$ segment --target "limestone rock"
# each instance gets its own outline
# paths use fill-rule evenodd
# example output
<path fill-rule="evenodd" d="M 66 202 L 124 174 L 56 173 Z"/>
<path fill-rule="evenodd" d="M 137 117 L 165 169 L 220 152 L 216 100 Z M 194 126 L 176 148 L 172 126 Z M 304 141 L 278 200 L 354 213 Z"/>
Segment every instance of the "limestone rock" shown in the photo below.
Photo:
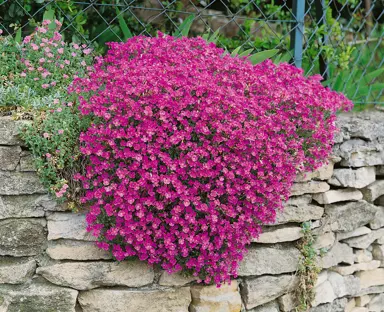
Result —
<path fill-rule="evenodd" d="M 374 245 L 373 248 L 372 253 L 373 259 L 378 260 L 382 263 L 381 264 L 380 266 L 384 266 L 384 246 L 382 245 Z"/>
<path fill-rule="evenodd" d="M 278 298 L 279 307 L 281 311 L 285 312 L 289 312 L 294 310 L 297 305 L 298 305 L 297 298 L 296 294 L 292 293 L 288 293 Z"/>
<path fill-rule="evenodd" d="M 353 264 L 348 266 L 338 266 L 331 268 L 334 271 L 342 275 L 350 275 L 358 271 L 362 271 L 371 270 L 379 268 L 380 264 L 380 261 L 374 260 L 370 262 L 369 262 Z"/>
<path fill-rule="evenodd" d="M 21 195 L 17 196 L 0 196 L 0 219 L 14 218 L 37 217 L 43 217 L 45 213 L 44 209 L 39 203 L 42 197 L 41 195 Z"/>
<path fill-rule="evenodd" d="M 366 271 L 360 271 L 355 274 L 360 280 L 362 290 L 363 289 L 368 288 L 374 286 L 379 286 L 384 285 L 384 271 L 383 267 L 378 269 Z"/>
<path fill-rule="evenodd" d="M 341 143 L 337 150 L 334 150 L 334 153 L 342 158 L 342 161 L 340 162 L 341 166 L 348 167 L 359 167 L 380 165 L 384 164 L 384 151 L 381 144 L 377 142 L 367 142 L 363 140 L 359 139 L 354 139 Z"/>
<path fill-rule="evenodd" d="M 359 279 L 354 276 L 350 275 L 351 276 L 343 276 L 335 272 L 329 272 L 328 275 L 328 280 L 331 284 L 335 295 L 336 295 L 336 298 L 339 298 L 347 296 L 352 296 L 352 297 L 357 295 L 360 289 L 360 283 Z"/>
<path fill-rule="evenodd" d="M 154 278 L 154 272 L 146 263 L 137 261 L 125 261 L 120 263 L 110 262 L 70 262 L 60 263 L 44 267 L 39 267 L 36 272 L 41 275 L 49 281 L 60 286 L 65 286 L 80 290 L 87 290 L 102 286 L 114 286 L 118 285 L 132 287 L 140 287 L 152 283 Z"/>
<path fill-rule="evenodd" d="M 373 296 L 367 307 L 370 312 L 382 312 L 384 309 L 384 294 L 378 294 L 380 295 Z"/>
<path fill-rule="evenodd" d="M 0 166 L 0 170 L 9 171 L 11 171 L 15 170 L 19 162 L 20 158 L 21 148 L 18 146 L 0 146 L 0 160 L 1 158 Z"/>
<path fill-rule="evenodd" d="M 0 257 L 0 284 L 20 284 L 24 283 L 31 278 L 34 273 L 36 268 L 36 264 L 35 260 L 31 259 L 20 258 L 4 257 Z"/>
<path fill-rule="evenodd" d="M 335 169 L 332 178 L 328 180 L 328 183 L 332 185 L 337 186 L 356 188 L 362 188 L 374 182 L 376 178 L 375 171 L 375 167 L 365 167 L 361 168 L 355 169 L 348 168 L 350 169 Z"/>
<path fill-rule="evenodd" d="M 320 193 L 328 191 L 330 187 L 326 182 L 310 181 L 309 182 L 299 183 L 294 183 L 291 189 L 291 196 L 296 196 L 305 194 L 309 194 Z"/>
<path fill-rule="evenodd" d="M 299 250 L 292 246 L 274 244 L 276 245 L 264 246 L 252 246 L 248 248 L 248 252 L 246 253 L 238 271 L 239 276 L 245 276 L 271 274 L 278 274 L 292 272 L 296 271 L 301 254 Z"/>
<path fill-rule="evenodd" d="M 360 296 L 368 294 L 379 294 L 384 292 L 384 285 L 380 285 L 382 286 L 374 286 L 363 289 L 360 290 L 358 295 Z"/>
<path fill-rule="evenodd" d="M 46 193 L 46 190 L 40 182 L 39 178 L 35 173 L 31 172 L 16 172 L 0 171 L 0 195 L 11 195 L 32 194 L 39 193 L 41 194 Z"/>
<path fill-rule="evenodd" d="M 361 190 L 363 194 L 364 199 L 369 202 L 373 202 L 374 201 L 379 197 L 383 195 L 384 195 L 384 180 L 377 180 L 363 189 Z"/>
<path fill-rule="evenodd" d="M 57 240 L 53 241 L 48 241 L 48 247 L 46 252 L 52 259 L 61 260 L 90 260 L 111 259 L 112 257 L 110 253 L 97 247 L 94 242 L 87 241 L 65 240 Z"/>
<path fill-rule="evenodd" d="M 39 205 L 41 205 L 46 212 L 63 212 L 71 210 L 68 206 L 67 204 L 60 204 L 54 199 L 50 197 L 52 196 L 47 195 L 43 195 L 39 201 Z"/>
<path fill-rule="evenodd" d="M 354 249 L 354 262 L 359 263 L 369 262 L 374 259 L 371 252 L 365 249 L 359 250 L 360 249 L 356 249 L 355 251 Z"/>
<path fill-rule="evenodd" d="M 295 180 L 295 182 L 306 182 L 312 180 L 326 180 L 330 179 L 333 173 L 334 162 L 332 160 L 325 164 L 316 170 L 311 172 L 301 173 L 298 174 Z"/>
<path fill-rule="evenodd" d="M 367 305 L 370 301 L 370 296 L 368 295 L 362 295 L 364 296 L 357 297 L 355 298 L 356 306 L 357 307 L 363 307 Z"/>
<path fill-rule="evenodd" d="M 273 243 L 288 242 L 295 241 L 299 239 L 303 236 L 302 229 L 300 226 L 290 225 L 281 225 L 283 226 L 268 227 L 264 227 L 263 231 L 258 238 L 253 240 L 254 242 L 261 243 L 266 243 L 270 244 Z"/>
<path fill-rule="evenodd" d="M 315 297 L 312 303 L 312 306 L 315 307 L 321 304 L 327 303 L 331 303 L 332 302 L 337 298 L 335 294 L 332 286 L 330 282 L 328 280 L 323 283 L 319 285 L 315 288 Z"/>
<path fill-rule="evenodd" d="M 373 229 L 378 229 L 382 227 L 384 227 L 384 207 L 380 207 L 379 205 L 378 210 L 372 222 L 370 222 L 370 227 Z"/>
<path fill-rule="evenodd" d="M 163 271 L 160 277 L 159 281 L 159 285 L 166 286 L 183 286 L 187 284 L 196 280 L 196 277 L 192 276 L 187 277 L 182 275 L 182 273 L 176 273 L 170 274 L 165 271 Z"/>
<path fill-rule="evenodd" d="M 335 234 L 332 232 L 327 232 L 317 237 L 316 238 L 314 245 L 313 243 L 313 248 L 319 250 L 324 248 L 328 250 L 329 249 L 332 247 L 335 241 Z"/>
<path fill-rule="evenodd" d="M 316 287 L 325 282 L 328 278 L 328 270 L 325 270 L 321 271 L 318 275 L 317 282 L 316 280 L 315 287 Z"/>
<path fill-rule="evenodd" d="M 369 234 L 371 231 L 371 229 L 365 226 L 361 227 L 360 227 L 352 231 L 348 232 L 337 233 L 337 238 L 339 241 L 354 237 L 365 235 L 365 234 Z"/>
<path fill-rule="evenodd" d="M 257 307 L 249 311 L 252 312 L 280 312 L 278 303 L 276 301 L 272 301 L 272 302 L 267 303 Z"/>
<path fill-rule="evenodd" d="M 331 204 L 336 202 L 351 201 L 357 201 L 362 199 L 363 197 L 361 191 L 347 188 L 348 189 L 331 190 L 324 193 L 316 194 L 313 195 L 313 199 L 320 204 Z"/>
<path fill-rule="evenodd" d="M 327 205 L 325 209 L 325 213 L 329 216 L 329 224 L 332 231 L 341 232 L 347 232 L 352 231 L 372 221 L 377 211 L 377 207 L 362 200 L 363 201 L 351 202 L 343 204 L 335 204 Z"/>
<path fill-rule="evenodd" d="M 35 282 L 34 283 L 21 285 L 0 285 L 0 308 L 2 312 L 62 312 L 75 312 L 76 299 L 78 294 L 76 290 L 67 288 L 59 287 L 50 284 Z"/>
<path fill-rule="evenodd" d="M 347 312 L 351 312 L 356 305 L 356 303 L 355 298 L 353 298 L 349 300 L 345 307 L 345 310 L 343 311 Z"/>
<path fill-rule="evenodd" d="M 191 296 L 189 288 L 185 287 L 166 290 L 131 290 L 109 289 L 98 289 L 82 292 L 80 294 L 78 299 L 83 312 L 126 312 L 128 306 L 130 311 L 141 312 L 188 312 L 188 307 L 191 301 Z"/>
<path fill-rule="evenodd" d="M 42 252 L 46 246 L 46 240 L 45 219 L 8 219 L 0 221 L 0 256 L 2 255 L 17 256 L 15 257 L 36 255 Z"/>
<path fill-rule="evenodd" d="M 242 284 L 241 291 L 244 302 L 246 309 L 251 309 L 257 306 L 259 306 L 271 301 L 292 290 L 296 287 L 298 281 L 296 276 L 288 275 L 271 276 L 267 275 L 265 276 L 257 277 L 255 278 L 245 279 Z"/>
<path fill-rule="evenodd" d="M 309 204 L 305 205 L 288 205 L 284 207 L 283 211 L 276 211 L 276 219 L 274 225 L 283 224 L 291 222 L 300 223 L 305 222 L 311 220 L 318 220 L 323 216 L 324 210 L 322 207 Z"/>
<path fill-rule="evenodd" d="M 48 216 L 47 215 L 48 225 L 48 240 L 63 239 L 94 241 L 97 240 L 91 234 L 86 231 L 86 227 L 87 227 L 84 214 L 64 213 L 54 213 Z"/>
<path fill-rule="evenodd" d="M 225 284 L 218 288 L 215 285 L 211 286 L 192 286 L 191 289 L 192 302 L 189 308 L 189 312 L 203 312 L 207 311 L 214 312 L 219 312 L 223 311 L 230 312 L 240 312 L 242 303 L 240 295 L 237 289 L 238 286 L 236 281 L 232 281 L 231 285 Z"/>
<path fill-rule="evenodd" d="M 33 155 L 30 152 L 24 151 L 21 153 L 20 164 L 20 171 L 27 171 L 34 172 L 36 171 L 35 162 Z"/>
<path fill-rule="evenodd" d="M 356 307 L 352 309 L 351 312 L 369 312 L 368 308 L 362 307 Z"/>
<path fill-rule="evenodd" d="M 312 200 L 312 195 L 308 194 L 307 195 L 295 196 L 291 196 L 284 205 L 285 206 L 299 206 L 308 205 Z"/>
<path fill-rule="evenodd" d="M 320 305 L 310 309 L 309 311 L 312 312 L 344 312 L 344 309 L 347 303 L 347 299 L 346 298 L 342 298 L 336 300 L 331 303 Z"/>
<path fill-rule="evenodd" d="M 354 259 L 353 250 L 352 248 L 345 244 L 339 243 L 338 242 L 334 244 L 334 246 L 320 259 L 321 267 L 324 268 L 329 268 L 335 266 L 340 263 L 352 264 L 354 263 Z"/>
<path fill-rule="evenodd" d="M 13 118 L 7 117 L 1 117 L 0 120 L 0 145 L 24 145 L 23 141 L 20 139 L 19 135 L 20 131 L 19 131 L 22 126 L 30 122 L 26 121 L 15 121 L 11 119 Z"/>
<path fill-rule="evenodd" d="M 365 249 L 369 247 L 375 240 L 384 236 L 384 228 L 382 229 L 372 231 L 368 234 L 365 235 L 344 240 L 344 243 L 348 244 L 351 247 L 361 249 Z"/>

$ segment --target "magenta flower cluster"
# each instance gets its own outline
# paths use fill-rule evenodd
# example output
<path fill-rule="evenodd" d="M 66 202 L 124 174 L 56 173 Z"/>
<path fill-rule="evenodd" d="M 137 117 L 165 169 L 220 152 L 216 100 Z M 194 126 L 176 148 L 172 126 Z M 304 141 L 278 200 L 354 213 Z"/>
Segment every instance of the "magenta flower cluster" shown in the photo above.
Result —
<path fill-rule="evenodd" d="M 232 57 L 213 44 L 209 44 L 200 38 L 186 38 L 178 39 L 160 34 L 158 38 L 135 37 L 124 43 L 111 43 L 108 55 L 97 60 L 94 70 L 87 79 L 78 79 L 73 90 L 80 94 L 80 111 L 95 116 L 95 121 L 81 137 L 81 151 L 91 159 L 84 176 L 76 175 L 87 191 L 83 201 L 91 204 L 87 218 L 88 228 L 99 240 L 99 247 L 111 251 L 118 261 L 134 256 L 151 264 L 158 264 L 169 272 L 189 270 L 203 282 L 220 284 L 236 276 L 238 267 L 249 243 L 261 232 L 261 224 L 274 222 L 276 212 L 287 198 L 297 171 L 317 168 L 329 155 L 335 130 L 335 111 L 349 108 L 353 104 L 343 96 L 322 87 L 319 77 L 304 77 L 301 70 L 287 64 L 275 65 L 269 60 L 254 66 L 245 58 Z"/>

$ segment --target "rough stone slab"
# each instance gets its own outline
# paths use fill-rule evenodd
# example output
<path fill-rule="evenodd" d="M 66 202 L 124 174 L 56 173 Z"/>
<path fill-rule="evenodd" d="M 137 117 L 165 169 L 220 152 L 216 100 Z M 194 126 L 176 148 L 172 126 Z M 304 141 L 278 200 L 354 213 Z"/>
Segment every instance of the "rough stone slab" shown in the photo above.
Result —
<path fill-rule="evenodd" d="M 339 298 L 347 296 L 351 296 L 353 297 L 357 295 L 360 290 L 360 282 L 358 278 L 354 276 L 350 275 L 351 276 L 343 276 L 335 272 L 329 272 L 328 275 L 328 280 L 331 284 L 335 295 L 336 295 L 336 298 Z"/>
<path fill-rule="evenodd" d="M 374 260 L 370 262 L 360 263 L 354 264 L 347 266 L 337 266 L 330 269 L 338 273 L 343 276 L 350 275 L 358 271 L 363 271 L 376 269 L 380 267 L 380 261 Z"/>
<path fill-rule="evenodd" d="M 294 183 L 291 189 L 291 196 L 296 196 L 305 194 L 309 194 L 320 193 L 328 191 L 331 187 L 325 182 L 314 181 L 310 181 L 308 182 L 298 183 Z"/>
<path fill-rule="evenodd" d="M 191 301 L 190 289 L 186 287 L 164 290 L 128 290 L 106 289 L 98 289 L 82 292 L 80 294 L 78 299 L 83 310 L 83 312 L 127 312 L 127 307 L 129 307 L 130 311 L 141 312 L 188 312 L 188 307 Z"/>
<path fill-rule="evenodd" d="M 46 232 L 45 227 L 46 223 L 44 219 L 8 219 L 0 221 L 0 256 L 14 256 L 18 257 L 23 256 L 30 256 L 40 254 L 46 247 Z"/>
<path fill-rule="evenodd" d="M 236 281 L 232 281 L 231 285 L 225 284 L 218 288 L 214 285 L 210 286 L 192 286 L 191 291 L 192 301 L 189 307 L 189 312 L 206 312 L 204 311 L 217 312 L 225 311 L 228 312 L 240 312 L 242 303 L 240 295 L 238 291 L 238 286 Z"/>
<path fill-rule="evenodd" d="M 284 312 L 287 312 L 294 311 L 294 310 L 298 305 L 297 299 L 297 295 L 293 293 L 288 293 L 278 298 L 278 302 L 280 310 Z M 280 311 L 278 310 L 277 310 L 278 312 Z"/>
<path fill-rule="evenodd" d="M 353 298 L 349 300 L 345 307 L 345 308 L 344 312 L 351 312 L 356 305 L 355 298 Z"/>
<path fill-rule="evenodd" d="M 367 306 L 369 311 L 372 312 L 382 312 L 384 309 L 384 294 L 378 294 L 380 295 L 373 296 Z"/>
<path fill-rule="evenodd" d="M 338 242 L 334 244 L 334 245 L 323 257 L 319 259 L 320 266 L 325 269 L 328 268 L 338 265 L 340 263 L 353 264 L 354 262 L 354 258 L 353 249 L 347 245 L 346 244 L 338 243 Z"/>
<path fill-rule="evenodd" d="M 280 312 L 278 303 L 276 301 L 272 301 L 272 302 L 267 303 L 257 307 L 251 310 L 248 311 L 252 312 Z"/>
<path fill-rule="evenodd" d="M 384 227 L 384 207 L 379 206 L 378 209 L 378 210 L 372 222 L 369 224 L 372 229 L 378 229 L 382 227 Z"/>
<path fill-rule="evenodd" d="M 369 295 L 365 295 L 361 296 L 355 298 L 356 307 L 363 307 L 367 305 L 370 301 L 370 299 L 371 299 Z"/>
<path fill-rule="evenodd" d="M 312 312 L 344 312 L 344 309 L 347 303 L 347 299 L 346 298 L 342 298 L 336 300 L 331 303 L 324 304 L 310 309 L 309 311 Z"/>
<path fill-rule="evenodd" d="M 8 171 L 12 171 L 15 170 L 20 161 L 21 147 L 19 146 L 0 146 L 0 170 Z"/>
<path fill-rule="evenodd" d="M 30 123 L 30 122 L 22 120 L 16 121 L 13 120 L 9 117 L 0 117 L 0 145 L 19 145 L 24 146 L 24 142 L 20 139 L 19 135 L 20 129 L 23 125 Z"/>
<path fill-rule="evenodd" d="M 304 206 L 309 204 L 312 200 L 312 195 L 308 194 L 307 195 L 295 196 L 290 197 L 285 203 L 284 206 Z"/>
<path fill-rule="evenodd" d="M 281 225 L 283 226 L 268 227 L 264 227 L 263 231 L 258 238 L 253 240 L 253 242 L 268 244 L 273 243 L 289 242 L 299 240 L 303 235 L 301 226 L 291 225 Z"/>
<path fill-rule="evenodd" d="M 359 139 L 354 139 L 344 142 L 339 145 L 337 149 L 334 149 L 334 153 L 342 158 L 342 161 L 340 162 L 341 166 L 348 167 L 359 167 L 380 165 L 384 165 L 384 151 L 381 144 L 377 141 L 373 142 L 367 142 L 363 140 Z"/>
<path fill-rule="evenodd" d="M 39 217 L 43 217 L 45 213 L 44 209 L 40 204 L 40 200 L 42 199 L 43 195 L 21 195 L 17 196 L 0 196 L 0 219 L 15 218 Z"/>
<path fill-rule="evenodd" d="M 311 172 L 299 173 L 296 178 L 294 182 L 306 182 L 312 180 L 326 180 L 330 179 L 333 173 L 334 162 L 331 160 L 326 164 L 322 165 L 321 167 L 316 170 Z"/>
<path fill-rule="evenodd" d="M 343 242 L 347 244 L 351 247 L 361 249 L 365 249 L 367 248 L 374 242 L 379 238 L 383 237 L 384 235 L 384 229 L 378 229 L 380 230 L 375 230 L 368 234 L 361 236 L 348 239 L 343 241 Z"/>
<path fill-rule="evenodd" d="M 58 204 L 56 200 L 52 198 L 48 195 L 43 195 L 39 201 L 39 205 L 41 205 L 46 212 L 67 212 L 71 210 L 66 203 L 62 204 Z"/>
<path fill-rule="evenodd" d="M 170 274 L 165 271 L 163 271 L 160 277 L 159 281 L 159 285 L 166 286 L 183 286 L 187 284 L 196 280 L 197 278 L 193 276 L 185 276 L 181 273 L 176 273 Z"/>
<path fill-rule="evenodd" d="M 362 250 L 356 249 L 354 251 L 354 262 L 356 263 L 360 263 L 369 262 L 373 260 L 372 252 L 369 251 L 365 249 Z"/>
<path fill-rule="evenodd" d="M 0 284 L 20 284 L 24 283 L 32 277 L 35 271 L 36 267 L 36 261 L 32 259 L 24 258 L 0 257 Z"/>
<path fill-rule="evenodd" d="M 384 286 L 373 286 L 368 288 L 362 289 L 360 290 L 358 295 L 360 296 L 368 294 L 377 294 L 384 293 Z"/>
<path fill-rule="evenodd" d="M 350 238 L 360 236 L 371 233 L 371 229 L 365 226 L 364 226 L 362 227 L 361 227 L 349 232 L 337 233 L 337 238 L 339 241 Z"/>
<path fill-rule="evenodd" d="M 345 169 L 335 169 L 332 178 L 327 181 L 330 184 L 336 186 L 356 188 L 362 188 L 374 182 L 376 178 L 375 171 L 375 167 L 362 167 L 364 168 L 352 169 L 351 168 Z"/>
<path fill-rule="evenodd" d="M 323 249 L 324 248 L 328 250 L 332 247 L 335 241 L 335 234 L 332 232 L 327 232 L 323 234 L 322 234 L 317 237 L 316 238 L 314 245 L 313 243 L 313 248 L 317 250 Z"/>
<path fill-rule="evenodd" d="M 2 312 L 75 312 L 76 299 L 78 294 L 76 290 L 67 288 L 59 287 L 46 283 L 35 282 L 31 284 L 17 285 L 0 285 L 0 304 L 3 303 L 0 307 Z"/>
<path fill-rule="evenodd" d="M 118 286 L 139 287 L 153 283 L 154 275 L 153 269 L 148 266 L 145 262 L 135 261 L 125 261 L 123 262 L 70 262 L 60 263 L 44 267 L 39 267 L 36 272 L 41 275 L 49 281 L 60 286 L 65 286 L 80 290 L 87 290 L 103 286 Z"/>
<path fill-rule="evenodd" d="M 241 286 L 241 292 L 242 296 L 246 309 L 251 309 L 269 302 L 275 299 L 292 290 L 297 286 L 298 280 L 294 275 L 289 275 L 269 276 L 263 276 L 244 280 Z"/>
<path fill-rule="evenodd" d="M 327 280 L 315 288 L 315 297 L 311 304 L 313 308 L 321 304 L 327 303 L 331 303 L 332 302 L 337 298 L 335 294 L 331 283 Z"/>
<path fill-rule="evenodd" d="M 97 239 L 86 231 L 87 223 L 86 225 L 85 214 L 63 213 L 57 212 L 47 216 L 48 224 L 48 240 L 64 239 L 81 240 L 90 241 L 94 241 Z"/>
<path fill-rule="evenodd" d="M 354 275 L 360 279 L 361 288 L 363 289 L 368 288 L 374 286 L 379 286 L 384 285 L 384 269 L 382 268 L 378 268 L 378 269 L 367 271 L 359 271 Z"/>
<path fill-rule="evenodd" d="M 21 154 L 19 171 L 25 171 L 34 172 L 36 171 L 35 162 L 33 155 L 29 152 L 25 151 L 24 150 Z"/>
<path fill-rule="evenodd" d="M 361 190 L 363 194 L 364 199 L 367 201 L 372 203 L 374 201 L 379 197 L 383 195 L 384 195 L 384 180 L 376 180 L 376 181 L 366 187 Z"/>
<path fill-rule="evenodd" d="M 40 194 L 47 193 L 45 189 L 42 185 L 36 173 L 30 172 L 16 172 L 0 171 L 0 195 L 11 195 L 34 194 Z"/>
<path fill-rule="evenodd" d="M 283 224 L 292 222 L 296 223 L 300 223 L 312 220 L 320 220 L 323 215 L 324 211 L 323 207 L 322 207 L 309 204 L 305 205 L 297 205 L 299 206 L 292 205 L 288 205 L 284 207 L 283 211 L 276 211 L 276 219 L 273 225 Z"/>
<path fill-rule="evenodd" d="M 239 276 L 252 276 L 268 274 L 278 274 L 292 272 L 296 271 L 301 254 L 299 250 L 293 246 L 276 244 L 269 246 L 250 246 L 247 253 L 246 253 L 238 271 Z"/>
<path fill-rule="evenodd" d="M 339 232 L 349 232 L 354 230 L 362 226 L 367 224 L 372 221 L 377 211 L 377 207 L 367 202 L 362 200 L 363 201 L 351 202 L 343 204 L 336 204 L 326 205 L 325 209 L 325 213 L 329 216 L 329 225 L 332 231 Z"/>
<path fill-rule="evenodd" d="M 330 204 L 338 202 L 349 201 L 357 201 L 363 199 L 363 195 L 362 195 L 361 191 L 347 188 L 348 189 L 331 190 L 324 193 L 316 194 L 313 195 L 313 199 L 320 204 Z"/>
<path fill-rule="evenodd" d="M 92 260 L 109 259 L 113 259 L 110 253 L 97 247 L 94 242 L 87 241 L 65 240 L 56 240 L 54 241 L 48 241 L 48 247 L 46 252 L 52 259 L 61 260 Z"/>
<path fill-rule="evenodd" d="M 373 248 L 372 253 L 373 259 L 380 261 L 380 264 L 383 268 L 384 264 L 384 246 L 382 245 L 373 245 Z"/>

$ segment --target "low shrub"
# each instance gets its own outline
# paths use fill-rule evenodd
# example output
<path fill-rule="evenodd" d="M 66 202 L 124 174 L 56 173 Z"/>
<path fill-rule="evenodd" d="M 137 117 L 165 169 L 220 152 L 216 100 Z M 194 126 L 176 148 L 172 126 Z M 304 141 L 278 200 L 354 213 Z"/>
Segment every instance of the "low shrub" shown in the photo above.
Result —
<path fill-rule="evenodd" d="M 91 204 L 87 218 L 88 228 L 99 240 L 99 247 L 111 251 L 118 261 L 134 256 L 151 264 L 158 264 L 169 272 L 188 270 L 205 282 L 219 284 L 236 276 L 239 262 L 243 257 L 246 245 L 261 232 L 261 224 L 274 222 L 276 212 L 287 198 L 298 170 L 311 170 L 320 166 L 329 155 L 335 130 L 335 112 L 339 109 L 349 109 L 352 104 L 344 96 L 323 87 L 318 76 L 305 78 L 300 69 L 284 63 L 278 66 L 269 61 L 253 66 L 245 57 L 231 57 L 222 50 L 200 38 L 186 38 L 178 39 L 160 34 L 158 38 L 135 37 L 124 43 L 111 43 L 106 57 L 98 59 L 90 76 L 76 81 L 72 90 L 79 95 L 80 109 L 83 115 L 93 118 L 93 124 L 80 136 L 81 152 L 90 159 L 85 173 L 76 175 L 87 191 L 81 202 Z"/>

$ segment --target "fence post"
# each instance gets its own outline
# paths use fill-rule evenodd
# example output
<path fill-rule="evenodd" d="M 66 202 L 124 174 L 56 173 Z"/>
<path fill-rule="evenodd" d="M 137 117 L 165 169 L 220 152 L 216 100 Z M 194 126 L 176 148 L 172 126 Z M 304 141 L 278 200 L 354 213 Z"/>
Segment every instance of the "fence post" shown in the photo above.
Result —
<path fill-rule="evenodd" d="M 300 68 L 302 67 L 303 47 L 304 28 L 305 6 L 305 0 L 293 0 L 293 12 L 296 23 L 295 21 L 294 25 L 295 27 L 293 32 L 291 32 L 291 50 L 293 49 L 294 60 L 295 66 Z"/>
<path fill-rule="evenodd" d="M 325 24 L 326 24 L 326 9 L 327 11 L 326 5 L 327 7 L 325 0 L 316 0 L 315 4 L 316 6 L 316 18 L 318 26 L 319 27 L 320 27 Z M 319 67 L 320 73 L 325 81 L 326 80 L 327 80 L 329 76 L 329 70 L 328 65 L 324 56 L 324 55 L 320 49 L 319 60 Z M 327 34 L 323 36 L 322 36 L 321 40 L 323 41 L 320 46 L 325 45 L 328 43 L 328 36 Z"/>

